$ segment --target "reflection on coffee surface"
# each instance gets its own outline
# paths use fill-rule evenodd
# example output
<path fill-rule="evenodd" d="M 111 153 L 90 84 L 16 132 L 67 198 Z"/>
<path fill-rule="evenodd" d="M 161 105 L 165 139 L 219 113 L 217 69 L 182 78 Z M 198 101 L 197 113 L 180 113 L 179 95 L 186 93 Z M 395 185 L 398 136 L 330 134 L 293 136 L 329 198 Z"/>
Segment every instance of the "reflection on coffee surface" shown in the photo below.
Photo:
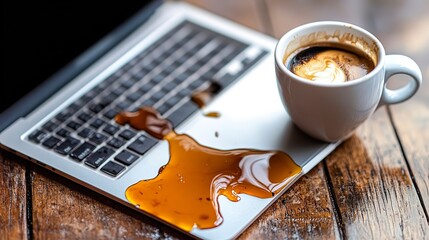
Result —
<path fill-rule="evenodd" d="M 361 53 L 356 49 L 348 49 L 338 48 L 335 46 L 315 46 L 304 49 L 298 50 L 296 54 L 292 54 L 287 62 L 291 71 L 295 74 L 303 78 L 317 82 L 338 83 L 355 80 L 364 76 L 374 69 L 375 65 L 365 54 Z"/>
<path fill-rule="evenodd" d="M 222 223 L 223 219 L 219 208 L 218 197 L 222 195 L 232 202 L 240 201 L 240 194 L 246 194 L 260 198 L 272 198 L 301 173 L 301 169 L 288 154 L 280 151 L 266 151 L 251 149 L 241 149 L 223 150 L 211 148 L 200 144 L 188 135 L 176 133 L 167 119 L 162 118 L 154 108 L 144 107 L 136 112 L 121 112 L 114 119 L 120 124 L 129 124 L 136 129 L 144 131 L 156 139 L 165 140 L 169 143 L 170 159 L 168 163 L 160 168 L 158 174 L 155 178 L 142 180 L 128 187 L 125 194 L 127 199 L 138 208 L 155 215 L 187 231 L 191 231 L 193 227 L 204 229 L 216 227 Z"/>

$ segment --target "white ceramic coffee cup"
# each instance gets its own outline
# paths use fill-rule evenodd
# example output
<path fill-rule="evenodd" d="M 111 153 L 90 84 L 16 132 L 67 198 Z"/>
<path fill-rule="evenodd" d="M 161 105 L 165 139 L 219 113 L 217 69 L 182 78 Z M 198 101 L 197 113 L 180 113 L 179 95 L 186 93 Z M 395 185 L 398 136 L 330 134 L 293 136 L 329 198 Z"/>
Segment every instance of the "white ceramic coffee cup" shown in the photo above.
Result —
<path fill-rule="evenodd" d="M 377 38 L 367 31 L 357 26 L 348 23 L 332 21 L 321 21 L 301 25 L 285 33 L 278 41 L 275 51 L 275 68 L 280 95 L 284 106 L 293 121 L 299 128 L 312 137 L 329 142 L 333 142 L 347 138 L 352 134 L 357 127 L 370 117 L 377 108 L 383 105 L 403 102 L 415 94 L 421 85 L 422 77 L 421 71 L 416 63 L 407 56 L 399 55 L 386 55 L 383 45 Z M 287 66 L 287 57 L 297 50 L 303 47 L 316 44 L 322 42 L 347 44 L 358 48 L 371 57 L 376 64 L 374 69 L 366 75 L 358 79 L 341 83 L 332 83 L 316 82 L 299 77 L 290 71 Z M 411 77 L 406 85 L 398 89 L 392 90 L 387 88 L 387 81 L 394 74 L 404 74 Z"/>

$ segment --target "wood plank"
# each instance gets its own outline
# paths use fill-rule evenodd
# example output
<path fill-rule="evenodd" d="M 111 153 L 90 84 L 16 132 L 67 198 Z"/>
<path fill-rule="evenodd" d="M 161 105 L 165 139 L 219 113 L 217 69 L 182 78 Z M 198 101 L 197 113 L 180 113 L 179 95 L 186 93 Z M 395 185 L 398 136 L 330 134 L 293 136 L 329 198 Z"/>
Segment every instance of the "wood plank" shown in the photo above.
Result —
<path fill-rule="evenodd" d="M 360 129 L 357 135 L 346 142 L 329 157 L 327 162 L 335 196 L 335 200 L 339 207 L 341 220 L 343 225 L 342 230 L 346 237 L 353 238 L 388 239 L 400 237 L 421 239 L 428 234 L 428 226 L 424 210 L 414 186 L 399 144 L 385 108 L 381 110 Z M 267 0 L 274 25 L 275 36 L 279 37 L 293 27 L 310 21 L 323 20 L 339 20 L 354 23 L 376 33 L 384 32 L 386 27 L 375 20 L 380 12 L 373 8 L 380 4 L 380 8 L 390 9 L 391 5 L 385 6 L 385 2 L 376 3 L 372 2 L 354 4 L 350 1 L 343 1 L 329 0 L 316 3 L 307 1 L 287 1 Z M 422 159 L 428 160 L 427 152 L 423 150 L 428 142 L 427 138 L 420 133 L 418 138 L 413 140 L 424 140 L 417 146 L 419 163 L 417 166 L 422 166 L 419 172 L 420 178 L 426 178 L 420 185 L 427 191 L 428 172 L 427 161 L 422 165 Z M 425 116 L 415 130 L 424 131 L 428 121 Z M 385 22 L 391 21 L 393 16 L 398 16 L 384 9 Z M 404 136 L 410 137 L 406 124 L 399 122 L 395 125 L 404 126 Z M 413 112 L 416 118 L 422 116 L 413 109 L 409 113 Z M 395 23 L 390 23 L 387 29 L 395 29 Z M 411 26 L 411 21 L 403 26 Z M 427 100 L 423 109 L 427 109 Z M 411 154 L 417 154 L 415 149 Z M 399 11 L 400 7 L 394 7 Z M 407 7 L 405 11 L 411 8 Z"/>
<path fill-rule="evenodd" d="M 25 163 L 16 156 L 15 156 L 0 149 L 0 226 L 0 235 L 2 239 L 27 239 L 27 220 L 26 222 L 27 214 L 26 191 Z"/>
<path fill-rule="evenodd" d="M 375 116 L 357 131 L 357 135 L 346 142 L 328 157 L 327 164 L 336 203 L 339 207 L 343 233 L 349 238 L 378 239 L 402 238 L 420 239 L 428 234 L 428 226 L 425 217 L 424 208 L 414 187 L 404 158 L 401 152 L 401 148 L 397 140 L 388 115 L 386 109 L 379 109 Z M 376 16 L 381 13 L 374 8 L 374 2 L 361 2 L 329 0 L 316 2 L 300 1 L 286 1 L 268 0 L 275 33 L 278 38 L 293 27 L 310 21 L 323 20 L 339 20 L 357 24 L 373 32 L 377 29 L 384 31 L 386 27 L 377 25 Z M 382 1 L 376 1 L 384 8 L 390 9 L 390 2 Z M 391 17 L 385 16 L 387 22 L 396 14 L 389 13 Z M 427 174 L 427 167 L 422 172 Z M 275 24 L 282 21 L 284 24 Z M 392 24 L 391 30 L 396 26 Z M 385 14 L 389 14 L 385 9 Z"/>
<path fill-rule="evenodd" d="M 298 181 L 257 219 L 238 239 L 339 239 L 340 235 L 337 225 L 332 202 L 328 194 L 324 170 L 322 164 L 318 164 L 316 167 Z"/>
<path fill-rule="evenodd" d="M 428 215 L 429 199 L 429 120 L 429 97 L 421 100 L 410 101 L 409 103 L 398 106 L 392 106 L 392 114 L 395 126 L 399 135 L 400 140 L 402 144 L 405 155 L 407 159 L 414 178 L 426 210 L 426 215 Z"/>
<path fill-rule="evenodd" d="M 186 238 L 183 234 L 173 229 L 163 225 L 147 217 L 137 214 L 131 210 L 107 198 L 65 179 L 35 165 L 35 169 L 32 173 L 33 193 L 33 234 L 35 239 L 149 239 L 157 239 L 161 238 L 178 239 Z"/>
<path fill-rule="evenodd" d="M 393 121 L 414 178 L 416 186 L 419 190 L 423 202 L 426 209 L 426 217 L 429 206 L 429 101 L 429 86 L 427 76 L 429 76 L 429 30 L 429 1 L 409 0 L 406 4 L 398 2 L 391 4 L 385 15 L 377 15 L 375 20 L 386 27 L 382 29 L 376 29 L 376 33 L 385 46 L 387 53 L 403 54 L 408 56 L 415 60 L 422 70 L 423 76 L 423 83 L 418 93 L 412 98 L 406 102 L 399 104 L 390 106 L 391 114 Z M 408 81 L 407 77 L 400 75 L 392 80 L 390 85 L 393 88 L 401 86 Z M 395 18 L 388 17 L 393 14 Z"/>
<path fill-rule="evenodd" d="M 340 215 L 343 225 L 343 232 L 346 238 L 377 239 L 422 239 L 429 234 L 429 227 L 420 200 L 414 187 L 404 158 L 390 122 L 385 107 L 379 109 L 367 122 L 360 126 L 355 135 L 343 144 L 326 159 L 333 188 L 335 200 L 340 211 Z"/>

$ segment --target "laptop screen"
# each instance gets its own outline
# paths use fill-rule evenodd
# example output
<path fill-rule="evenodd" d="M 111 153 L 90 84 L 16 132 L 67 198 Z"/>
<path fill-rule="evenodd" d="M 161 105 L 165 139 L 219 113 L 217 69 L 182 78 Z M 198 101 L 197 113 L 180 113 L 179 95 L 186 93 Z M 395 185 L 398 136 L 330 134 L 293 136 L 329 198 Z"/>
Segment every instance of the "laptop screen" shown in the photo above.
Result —
<path fill-rule="evenodd" d="M 25 3 L 18 1 L 2 1 L 2 29 L 3 43 L 1 51 L 3 60 L 1 66 L 1 76 L 0 86 L 1 92 L 0 113 L 72 60 L 87 49 L 93 44 L 152 1 L 144 1 L 126 0 L 124 1 L 76 1 L 29 1 Z"/>

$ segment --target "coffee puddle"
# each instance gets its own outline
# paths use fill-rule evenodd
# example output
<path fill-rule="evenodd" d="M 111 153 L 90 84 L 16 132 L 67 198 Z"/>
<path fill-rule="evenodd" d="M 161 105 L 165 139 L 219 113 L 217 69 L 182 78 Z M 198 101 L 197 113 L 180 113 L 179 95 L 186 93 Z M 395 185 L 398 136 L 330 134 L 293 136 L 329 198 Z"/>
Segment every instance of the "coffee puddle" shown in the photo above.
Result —
<path fill-rule="evenodd" d="M 162 118 L 154 108 L 144 107 L 137 112 L 121 112 L 114 119 L 120 124 L 129 124 L 136 129 L 143 130 L 155 138 L 168 141 L 169 145 L 170 158 L 168 163 L 160 168 L 157 176 L 152 179 L 142 180 L 128 187 L 125 194 L 128 201 L 141 209 L 183 229 L 189 232 L 194 227 L 202 229 L 212 228 L 220 225 L 223 220 L 217 199 L 221 195 L 234 202 L 240 201 L 240 194 L 246 194 L 260 198 L 270 198 L 283 189 L 295 176 L 301 172 L 301 168 L 285 153 L 278 151 L 265 151 L 249 149 L 220 150 L 201 145 L 189 135 L 176 133 L 168 120 Z"/>

